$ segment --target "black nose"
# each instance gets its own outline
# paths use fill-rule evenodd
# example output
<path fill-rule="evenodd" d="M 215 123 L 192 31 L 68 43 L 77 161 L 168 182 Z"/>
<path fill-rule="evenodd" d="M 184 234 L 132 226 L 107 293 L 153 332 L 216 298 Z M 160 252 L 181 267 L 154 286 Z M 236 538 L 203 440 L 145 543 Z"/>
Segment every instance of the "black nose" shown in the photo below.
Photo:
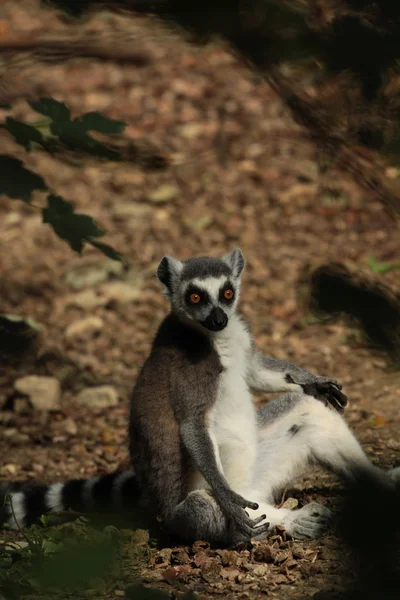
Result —
<path fill-rule="evenodd" d="M 220 308 L 216 306 L 211 312 L 205 321 L 202 322 L 203 325 L 210 330 L 215 331 L 219 331 L 225 328 L 228 322 L 228 318 L 225 312 Z"/>
<path fill-rule="evenodd" d="M 222 328 L 226 323 L 227 320 L 225 315 L 220 317 L 214 318 L 212 322 L 213 325 L 218 328 Z"/>

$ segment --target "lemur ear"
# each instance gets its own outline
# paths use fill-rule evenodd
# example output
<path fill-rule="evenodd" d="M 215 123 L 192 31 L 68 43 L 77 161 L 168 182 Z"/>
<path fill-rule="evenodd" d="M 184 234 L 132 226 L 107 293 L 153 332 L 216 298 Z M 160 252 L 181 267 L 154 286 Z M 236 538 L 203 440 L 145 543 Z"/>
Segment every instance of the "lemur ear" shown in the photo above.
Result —
<path fill-rule="evenodd" d="M 246 263 L 243 254 L 239 248 L 234 248 L 231 252 L 223 257 L 223 259 L 231 268 L 235 277 L 239 277 L 242 272 L 244 268 Z"/>
<path fill-rule="evenodd" d="M 173 278 L 179 276 L 182 270 L 183 266 L 182 262 L 173 258 L 169 256 L 164 256 L 159 265 L 157 271 L 157 276 L 160 282 L 169 290 L 171 290 L 172 282 Z"/>

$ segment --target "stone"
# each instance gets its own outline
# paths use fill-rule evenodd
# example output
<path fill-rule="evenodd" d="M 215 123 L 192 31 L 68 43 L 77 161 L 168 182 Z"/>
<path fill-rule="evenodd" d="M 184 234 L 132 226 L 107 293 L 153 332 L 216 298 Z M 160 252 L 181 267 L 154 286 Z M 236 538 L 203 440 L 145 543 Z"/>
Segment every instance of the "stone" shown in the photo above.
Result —
<path fill-rule="evenodd" d="M 106 281 L 112 277 L 120 276 L 124 268 L 123 263 L 109 259 L 101 261 L 88 263 L 84 264 L 80 263 L 77 265 L 72 267 L 65 275 L 65 282 L 74 289 L 78 290 L 83 288 L 97 285 Z"/>
<path fill-rule="evenodd" d="M 81 338 L 88 338 L 99 331 L 103 328 L 104 324 L 101 318 L 95 316 L 91 316 L 86 318 L 78 320 L 74 322 L 68 326 L 65 332 L 65 338 L 68 340 L 72 340 Z"/>
<path fill-rule="evenodd" d="M 151 193 L 147 196 L 147 200 L 150 202 L 159 204 L 168 202 L 174 198 L 179 195 L 180 191 L 176 185 L 170 184 L 164 184 Z"/>
<path fill-rule="evenodd" d="M 298 500 L 292 497 L 290 497 L 286 499 L 282 506 L 282 508 L 284 508 L 292 510 L 298 507 Z"/>
<path fill-rule="evenodd" d="M 131 202 L 129 203 L 122 203 L 116 204 L 113 208 L 112 213 L 115 219 L 125 220 L 128 219 L 136 219 L 142 217 L 148 217 L 153 209 L 151 207 L 144 204 Z"/>
<path fill-rule="evenodd" d="M 60 311 L 69 306 L 77 306 L 84 309 L 88 310 L 104 305 L 105 303 L 104 299 L 97 294 L 95 290 L 90 288 L 78 293 L 67 297 L 62 299 L 62 301 L 58 303 L 58 307 Z"/>
<path fill-rule="evenodd" d="M 17 468 L 15 464 L 10 463 L 5 465 L 2 468 L 2 470 L 4 474 L 15 475 L 17 471 Z"/>
<path fill-rule="evenodd" d="M 392 438 L 388 440 L 387 445 L 389 448 L 393 450 L 400 451 L 400 441 L 393 439 Z"/>
<path fill-rule="evenodd" d="M 99 408 L 105 408 L 117 405 L 119 400 L 118 393 L 114 387 L 109 385 L 104 385 L 102 386 L 92 387 L 83 389 L 76 397 L 76 401 L 87 406 Z"/>
<path fill-rule="evenodd" d="M 49 377 L 32 375 L 17 379 L 14 383 L 14 388 L 20 393 L 28 396 L 30 403 L 36 410 L 51 411 L 60 410 L 61 406 L 60 402 L 61 392 L 60 385 L 57 379 L 53 377 Z"/>
<path fill-rule="evenodd" d="M 74 436 L 78 433 L 78 428 L 76 422 L 72 419 L 73 418 L 67 417 L 63 423 L 64 429 L 67 434 Z"/>
<path fill-rule="evenodd" d="M 120 281 L 115 281 L 102 285 L 100 289 L 104 305 L 111 301 L 117 301 L 115 302 L 125 303 L 130 302 L 140 297 L 141 292 L 140 288 L 132 284 Z"/>

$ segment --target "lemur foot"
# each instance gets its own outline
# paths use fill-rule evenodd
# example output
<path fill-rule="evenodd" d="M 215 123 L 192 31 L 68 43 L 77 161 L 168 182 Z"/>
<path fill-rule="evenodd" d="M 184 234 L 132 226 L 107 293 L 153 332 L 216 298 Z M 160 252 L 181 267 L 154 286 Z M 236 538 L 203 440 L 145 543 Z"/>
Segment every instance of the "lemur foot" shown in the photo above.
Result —
<path fill-rule="evenodd" d="M 324 506 L 315 502 L 311 502 L 300 509 L 292 511 L 286 516 L 282 524 L 291 536 L 298 539 L 314 539 L 320 537 L 322 533 L 326 530 L 332 517 L 331 511 Z"/>

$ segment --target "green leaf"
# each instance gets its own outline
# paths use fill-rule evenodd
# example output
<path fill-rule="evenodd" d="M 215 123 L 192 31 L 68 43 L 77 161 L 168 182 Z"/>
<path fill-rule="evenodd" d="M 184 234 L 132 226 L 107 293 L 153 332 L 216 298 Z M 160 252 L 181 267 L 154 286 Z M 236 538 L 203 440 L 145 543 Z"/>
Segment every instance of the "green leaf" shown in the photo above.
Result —
<path fill-rule="evenodd" d="M 93 130 L 107 134 L 120 134 L 125 130 L 126 124 L 122 121 L 110 119 L 98 112 L 89 112 L 74 120 L 74 123 L 78 123 L 87 131 Z"/>
<path fill-rule="evenodd" d="M 392 262 L 382 262 L 375 260 L 374 256 L 370 255 L 367 260 L 368 265 L 374 273 L 380 274 L 384 274 L 396 270 L 400 270 L 400 261 Z"/>
<path fill-rule="evenodd" d="M 66 133 L 56 133 L 52 127 L 53 132 L 58 135 L 61 142 L 73 150 L 79 150 L 102 158 L 106 158 L 110 160 L 120 160 L 120 153 L 95 140 L 85 133 L 82 133 L 77 130 L 73 131 L 72 128 Z"/>
<path fill-rule="evenodd" d="M 28 151 L 31 149 L 31 143 L 34 142 L 39 144 L 43 142 L 43 137 L 40 131 L 33 126 L 23 122 L 16 120 L 11 117 L 7 117 L 5 127 L 13 136 L 17 142 L 21 145 Z"/>
<path fill-rule="evenodd" d="M 49 224 L 60 238 L 66 241 L 74 251 L 81 253 L 85 244 L 93 237 L 100 237 L 104 235 L 105 231 L 98 226 L 90 216 L 83 214 L 76 214 L 72 203 L 59 196 L 50 195 L 48 198 L 48 203 L 47 207 L 43 209 L 43 222 Z"/>
<path fill-rule="evenodd" d="M 0 194 L 4 194 L 12 198 L 20 199 L 28 203 L 31 203 L 31 197 L 34 190 L 44 190 L 48 189 L 43 178 L 39 175 L 25 168 L 21 160 L 5 155 L 0 155 Z"/>
<path fill-rule="evenodd" d="M 56 136 L 58 136 L 60 141 L 71 149 L 83 151 L 87 153 L 112 160 L 119 160 L 120 156 L 119 152 L 113 150 L 89 136 L 86 128 L 83 123 L 77 120 L 72 121 L 54 121 L 51 126 L 51 132 Z"/>
<path fill-rule="evenodd" d="M 109 134 L 122 133 L 125 128 L 125 122 L 110 119 L 97 112 L 93 112 L 87 113 L 71 121 L 70 110 L 66 105 L 51 98 L 43 98 L 38 101 L 34 101 L 30 102 L 30 106 L 38 112 L 52 119 L 50 130 L 53 135 L 59 138 L 59 141 L 73 151 L 79 150 L 93 155 L 111 160 L 120 160 L 121 156 L 119 152 L 108 147 L 104 144 L 92 138 L 88 133 L 91 130 Z"/>
<path fill-rule="evenodd" d="M 36 111 L 51 118 L 54 121 L 70 121 L 70 111 L 68 107 L 63 103 L 57 101 L 52 98 L 42 98 L 38 101 L 33 101 L 29 102 L 30 106 Z"/>
<path fill-rule="evenodd" d="M 102 252 L 108 257 L 113 260 L 119 261 L 121 262 L 125 262 L 125 260 L 122 255 L 121 255 L 113 248 L 107 244 L 94 240 L 91 239 L 87 241 L 93 246 L 97 248 Z"/>

